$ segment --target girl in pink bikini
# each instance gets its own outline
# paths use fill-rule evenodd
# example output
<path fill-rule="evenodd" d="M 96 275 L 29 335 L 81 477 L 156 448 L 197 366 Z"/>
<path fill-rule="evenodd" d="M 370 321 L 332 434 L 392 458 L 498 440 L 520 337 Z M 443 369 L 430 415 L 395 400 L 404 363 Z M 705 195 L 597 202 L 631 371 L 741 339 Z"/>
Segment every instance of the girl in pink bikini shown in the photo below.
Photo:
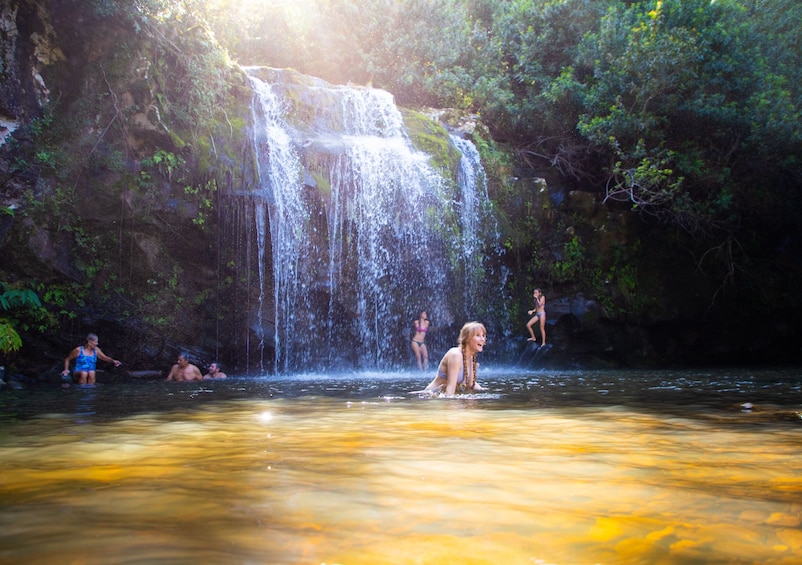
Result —
<path fill-rule="evenodd" d="M 528 341 L 537 342 L 533 327 L 538 321 L 542 339 L 541 347 L 546 345 L 546 334 L 545 327 L 546 321 L 545 302 L 546 300 L 544 295 L 542 295 L 541 289 L 538 288 L 533 291 L 533 297 L 535 301 L 535 308 L 528 311 L 529 316 L 535 314 L 528 322 L 526 325 L 530 335 Z"/>
<path fill-rule="evenodd" d="M 411 345 L 412 349 L 416 356 L 418 366 L 420 370 L 428 370 L 428 353 L 425 341 L 426 332 L 428 332 L 430 325 L 426 311 L 422 311 L 418 319 L 413 322 L 413 335 Z"/>

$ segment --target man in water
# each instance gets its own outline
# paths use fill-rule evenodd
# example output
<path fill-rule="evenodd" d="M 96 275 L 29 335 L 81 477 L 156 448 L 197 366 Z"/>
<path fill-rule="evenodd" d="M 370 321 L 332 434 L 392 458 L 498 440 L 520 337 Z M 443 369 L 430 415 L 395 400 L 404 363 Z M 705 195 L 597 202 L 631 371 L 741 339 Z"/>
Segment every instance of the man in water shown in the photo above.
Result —
<path fill-rule="evenodd" d="M 197 366 L 194 365 L 189 362 L 189 357 L 187 353 L 182 353 L 178 356 L 176 364 L 173 365 L 165 381 L 184 381 L 203 380 L 201 373 Z"/>
<path fill-rule="evenodd" d="M 223 379 L 227 378 L 227 375 L 221 371 L 220 366 L 218 362 L 214 362 L 210 364 L 207 374 L 203 376 L 203 380 L 216 379 Z"/>

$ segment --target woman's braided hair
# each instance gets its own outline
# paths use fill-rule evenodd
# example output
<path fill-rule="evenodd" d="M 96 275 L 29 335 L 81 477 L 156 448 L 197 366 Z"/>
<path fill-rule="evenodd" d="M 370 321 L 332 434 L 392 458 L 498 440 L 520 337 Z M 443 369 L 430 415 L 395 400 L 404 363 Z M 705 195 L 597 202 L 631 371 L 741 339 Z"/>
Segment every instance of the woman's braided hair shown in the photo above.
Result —
<path fill-rule="evenodd" d="M 463 362 L 463 372 L 465 376 L 465 380 L 461 386 L 473 389 L 477 379 L 477 360 L 475 354 L 471 356 L 471 373 L 468 372 L 468 363 L 467 346 L 468 340 L 476 334 L 481 332 L 486 334 L 486 328 L 481 322 L 467 322 L 461 329 L 458 344 L 462 352 Z M 470 386 L 468 382 L 469 374 L 473 376 Z"/>

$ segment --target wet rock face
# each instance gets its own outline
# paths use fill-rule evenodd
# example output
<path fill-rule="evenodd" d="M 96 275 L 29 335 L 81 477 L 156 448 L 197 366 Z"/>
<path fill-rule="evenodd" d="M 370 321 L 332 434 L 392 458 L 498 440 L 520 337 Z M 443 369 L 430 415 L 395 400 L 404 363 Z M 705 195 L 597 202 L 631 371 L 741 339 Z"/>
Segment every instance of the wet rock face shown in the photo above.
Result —
<path fill-rule="evenodd" d="M 24 96 L 20 77 L 18 56 L 19 32 L 16 21 L 18 6 L 4 3 L 0 7 L 0 145 L 4 144 L 7 137 L 20 126 L 19 116 L 22 112 Z"/>
<path fill-rule="evenodd" d="M 93 4 L 79 0 L 52 1 L 0 1 L 0 280 L 35 289 L 52 314 L 54 325 L 43 333 L 23 330 L 23 349 L 15 355 L 14 364 L 22 371 L 37 375 L 50 360 L 60 358 L 90 331 L 102 334 L 107 349 L 137 368 L 170 366 L 178 349 L 198 350 L 198 363 L 217 356 L 215 349 L 233 335 L 217 318 L 210 297 L 219 286 L 213 226 L 203 231 L 198 226 L 198 197 L 187 196 L 186 186 L 198 190 L 191 173 L 197 169 L 197 151 L 181 152 L 185 144 L 167 126 L 154 102 L 159 92 L 146 58 L 120 48 L 128 33 L 109 18 L 99 26 Z M 142 178 L 143 159 L 160 150 L 186 167 L 179 175 L 153 165 Z M 230 124 L 226 124 L 227 143 L 210 141 L 235 154 L 237 147 Z M 125 48 L 137 49 L 134 36 Z M 58 308 L 52 304 L 54 296 L 63 302 Z M 229 109 L 228 116 L 235 121 L 237 113 Z"/>
<path fill-rule="evenodd" d="M 49 230 L 41 228 L 27 221 L 30 231 L 27 248 L 34 256 L 37 261 L 47 266 L 54 271 L 66 277 L 77 280 L 80 276 L 80 273 L 70 261 L 69 244 L 68 238 L 54 238 Z"/>
<path fill-rule="evenodd" d="M 41 108 L 50 100 L 50 91 L 41 75 L 44 67 L 64 60 L 64 54 L 55 42 L 56 35 L 44 8 L 40 2 L 12 2 L 2 2 L 0 9 L 0 139 L 4 140 L 9 133 L 24 120 L 36 115 Z"/>

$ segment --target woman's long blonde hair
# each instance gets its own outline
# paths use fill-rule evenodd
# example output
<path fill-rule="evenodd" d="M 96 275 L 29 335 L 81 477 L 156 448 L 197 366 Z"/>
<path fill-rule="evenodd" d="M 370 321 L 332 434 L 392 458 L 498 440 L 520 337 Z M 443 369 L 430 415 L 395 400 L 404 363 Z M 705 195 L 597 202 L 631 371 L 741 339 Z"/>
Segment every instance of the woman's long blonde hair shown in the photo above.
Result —
<path fill-rule="evenodd" d="M 465 324 L 462 328 L 459 335 L 458 344 L 462 352 L 463 362 L 463 372 L 465 379 L 462 386 L 473 389 L 477 379 L 477 360 L 475 354 L 471 356 L 472 382 L 468 387 L 468 363 L 467 346 L 468 340 L 476 334 L 480 332 L 486 334 L 486 328 L 481 322 L 473 321 Z"/>

